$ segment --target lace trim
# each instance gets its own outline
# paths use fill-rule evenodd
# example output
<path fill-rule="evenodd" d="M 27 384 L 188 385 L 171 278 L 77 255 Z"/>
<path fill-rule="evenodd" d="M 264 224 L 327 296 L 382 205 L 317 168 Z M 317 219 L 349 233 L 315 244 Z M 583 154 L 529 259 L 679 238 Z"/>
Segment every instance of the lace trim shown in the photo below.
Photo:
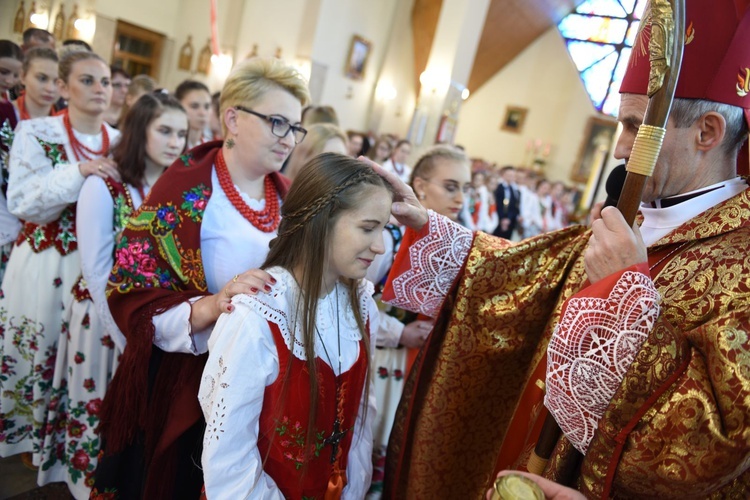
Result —
<path fill-rule="evenodd" d="M 251 307 L 265 319 L 278 325 L 281 334 L 287 344 L 291 342 L 293 335 L 289 329 L 292 319 L 289 315 L 296 305 L 299 289 L 295 280 L 289 272 L 279 267 L 275 267 L 266 270 L 276 278 L 277 282 L 268 294 L 248 295 L 238 295 L 233 297 L 233 301 L 245 303 Z M 337 289 L 341 317 L 339 321 L 341 338 L 347 340 L 359 342 L 362 338 L 349 303 L 349 296 L 347 288 L 340 286 Z M 332 293 L 318 300 L 318 311 L 316 325 L 321 332 L 328 332 L 336 329 L 335 302 L 332 298 Z M 368 304 L 374 291 L 373 284 L 365 280 L 360 280 L 358 287 L 360 302 L 359 306 L 363 322 L 367 324 L 370 311 Z M 293 355 L 299 359 L 306 360 L 302 335 L 301 320 L 294 318 L 296 323 L 294 332 Z M 316 356 L 324 356 L 322 348 L 316 343 Z"/>
<path fill-rule="evenodd" d="M 650 277 L 640 273 L 628 271 L 621 276 L 607 299 L 584 297 L 570 300 L 561 320 L 555 329 L 547 351 L 548 356 L 545 404 L 575 448 L 585 453 L 603 414 L 631 364 L 654 325 L 660 313 L 659 296 Z"/>
<path fill-rule="evenodd" d="M 408 249 L 410 269 L 392 281 L 393 292 L 396 298 L 389 302 L 394 306 L 422 313 L 430 317 L 436 316 L 448 292 L 470 251 L 473 235 L 471 231 L 430 210 L 429 215 L 429 234 L 413 243 Z"/>

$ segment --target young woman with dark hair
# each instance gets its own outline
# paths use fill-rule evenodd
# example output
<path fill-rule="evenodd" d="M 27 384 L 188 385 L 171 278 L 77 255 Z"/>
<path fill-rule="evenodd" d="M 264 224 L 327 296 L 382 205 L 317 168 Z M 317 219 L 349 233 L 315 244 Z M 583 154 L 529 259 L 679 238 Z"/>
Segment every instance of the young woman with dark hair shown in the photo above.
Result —
<path fill-rule="evenodd" d="M 73 52 L 59 62 L 59 81 L 61 93 L 70 103 L 66 112 L 56 116 L 22 121 L 17 128 L 10 154 L 10 176 L 8 188 L 8 206 L 11 212 L 25 222 L 8 264 L 0 298 L 0 308 L 5 314 L 0 317 L 0 327 L 6 332 L 3 343 L 6 377 L 0 378 L 0 413 L 5 420 L 5 439 L 0 442 L 0 455 L 7 456 L 24 452 L 33 452 L 35 465 L 40 462 L 44 433 L 42 426 L 46 419 L 57 346 L 63 320 L 62 305 L 81 272 L 76 235 L 76 201 L 86 178 L 91 176 L 120 178 L 114 163 L 108 157 L 110 143 L 120 135 L 103 121 L 103 115 L 108 106 L 111 93 L 109 66 L 96 54 L 89 52 Z"/>
<path fill-rule="evenodd" d="M 123 124 L 121 139 L 112 152 L 123 182 L 109 178 L 89 177 L 82 187 L 78 202 L 77 222 L 82 271 L 67 304 L 65 322 L 69 327 L 59 340 L 49 415 L 38 484 L 64 481 L 77 499 L 88 499 L 99 450 L 99 439 L 95 432 L 99 419 L 99 409 L 126 340 L 116 325 L 106 302 L 105 291 L 108 276 L 113 266 L 115 245 L 128 219 L 133 216 L 154 183 L 169 165 L 185 150 L 188 118 L 179 102 L 164 94 L 146 94 L 138 101 Z M 77 426 L 78 432 L 70 434 L 70 425 Z"/>
<path fill-rule="evenodd" d="M 123 68 L 116 66 L 111 66 L 112 98 L 108 109 L 105 114 L 105 120 L 112 126 L 116 128 L 120 125 L 124 118 L 123 110 L 124 110 L 126 96 L 131 82 L 131 77 Z"/>
<path fill-rule="evenodd" d="M 235 310 L 219 319 L 209 342 L 209 359 L 204 370 L 199 398 L 207 424 L 202 461 L 207 498 L 364 498 L 371 478 L 372 420 L 376 413 L 370 385 L 370 367 L 377 317 L 372 284 L 364 279 L 372 260 L 383 251 L 383 229 L 389 218 L 392 196 L 388 187 L 369 165 L 341 154 L 325 153 L 316 157 L 300 171 L 282 208 L 282 222 L 263 267 L 276 280 L 268 295 L 237 295 L 232 300 Z"/>
<path fill-rule="evenodd" d="M 186 80 L 179 84 L 175 91 L 174 95 L 181 103 L 187 112 L 189 121 L 188 150 L 196 146 L 213 139 L 208 130 L 211 111 L 211 95 L 207 86 L 200 82 L 193 80 Z"/>
<path fill-rule="evenodd" d="M 6 198 L 8 174 L 7 166 L 8 162 L 8 153 L 12 142 L 13 132 L 18 122 L 18 115 L 9 97 L 9 91 L 18 84 L 23 60 L 23 55 L 19 46 L 9 40 L 0 40 L 0 284 L 9 258 L 13 243 L 21 226 L 17 218 L 8 212 Z"/>

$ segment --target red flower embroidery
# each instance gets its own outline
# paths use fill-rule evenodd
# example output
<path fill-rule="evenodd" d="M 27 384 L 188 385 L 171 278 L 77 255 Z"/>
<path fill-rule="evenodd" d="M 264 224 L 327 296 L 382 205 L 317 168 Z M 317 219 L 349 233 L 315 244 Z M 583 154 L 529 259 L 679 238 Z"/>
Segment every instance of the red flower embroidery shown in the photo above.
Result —
<path fill-rule="evenodd" d="M 90 461 L 89 457 L 83 449 L 78 449 L 74 455 L 71 460 L 71 463 L 75 469 L 85 471 L 88 467 Z"/>
<path fill-rule="evenodd" d="M 98 415 L 100 411 L 102 402 L 101 398 L 97 398 L 88 402 L 85 407 L 88 414 L 91 415 Z"/>

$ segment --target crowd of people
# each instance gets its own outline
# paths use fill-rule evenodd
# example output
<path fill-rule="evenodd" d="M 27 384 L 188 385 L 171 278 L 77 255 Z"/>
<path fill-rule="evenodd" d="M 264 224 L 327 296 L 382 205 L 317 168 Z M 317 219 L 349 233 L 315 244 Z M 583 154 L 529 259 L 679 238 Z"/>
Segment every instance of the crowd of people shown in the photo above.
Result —
<path fill-rule="evenodd" d="M 630 227 L 615 208 L 594 207 L 588 228 L 578 207 L 580 192 L 529 168 L 491 165 L 450 144 L 435 145 L 412 159 L 412 145 L 406 138 L 342 130 L 333 107 L 311 105 L 306 80 L 278 58 L 251 58 L 237 64 L 215 95 L 199 81 L 186 80 L 171 92 L 149 77 L 111 66 L 84 44 L 67 42 L 59 52 L 54 37 L 43 29 L 26 30 L 22 46 L 0 39 L 0 457 L 19 455 L 41 484 L 65 482 L 74 498 L 483 498 L 499 470 L 531 470 L 530 458 L 548 413 L 562 430 L 542 477 L 524 473 L 550 496 L 735 495 L 750 492 L 748 295 L 750 271 L 742 250 L 749 240 L 750 192 L 738 170 L 747 138 L 750 104 L 707 78 L 705 51 L 711 49 L 731 66 L 747 56 L 750 13 L 725 0 L 710 8 L 694 0 L 687 9 L 707 35 L 689 46 L 656 173 L 646 187 L 639 226 Z M 625 76 L 620 119 L 624 126 L 615 155 L 628 161 L 647 105 L 648 65 L 632 65 Z M 712 36 L 719 24 L 736 38 Z"/>

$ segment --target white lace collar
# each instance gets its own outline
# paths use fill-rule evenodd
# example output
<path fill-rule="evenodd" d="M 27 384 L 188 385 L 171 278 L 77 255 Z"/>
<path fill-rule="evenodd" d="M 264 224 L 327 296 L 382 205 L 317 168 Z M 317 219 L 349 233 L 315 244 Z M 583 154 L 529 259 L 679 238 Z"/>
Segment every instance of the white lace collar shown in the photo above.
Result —
<path fill-rule="evenodd" d="M 267 270 L 277 281 L 270 292 L 253 295 L 236 295 L 232 301 L 246 303 L 265 319 L 277 325 L 284 340 L 289 345 L 293 336 L 290 326 L 294 332 L 293 355 L 299 359 L 306 360 L 302 335 L 301 318 L 293 318 L 300 290 L 294 277 L 286 270 L 280 267 L 274 267 Z M 362 338 L 350 305 L 348 288 L 340 284 L 332 292 L 318 300 L 316 326 L 324 339 L 328 336 L 336 337 L 337 327 L 342 341 L 359 342 Z M 362 320 L 366 325 L 369 313 L 368 302 L 375 291 L 372 283 L 363 279 L 358 283 L 359 307 Z M 316 356 L 326 359 L 326 354 L 319 341 L 315 343 Z M 333 294 L 337 294 L 339 314 L 338 326 L 336 319 L 336 301 Z"/>

